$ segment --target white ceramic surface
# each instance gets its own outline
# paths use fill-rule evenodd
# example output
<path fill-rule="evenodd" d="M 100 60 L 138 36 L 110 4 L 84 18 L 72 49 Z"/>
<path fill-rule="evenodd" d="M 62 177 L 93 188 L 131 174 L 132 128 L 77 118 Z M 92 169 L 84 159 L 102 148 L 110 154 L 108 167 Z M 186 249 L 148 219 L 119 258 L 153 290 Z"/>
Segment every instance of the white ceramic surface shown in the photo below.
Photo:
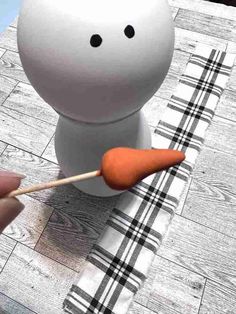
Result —
<path fill-rule="evenodd" d="M 57 125 L 55 140 L 55 145 L 56 155 L 62 171 L 66 177 L 78 174 L 79 173 L 84 173 L 100 169 L 102 156 L 108 149 L 119 146 L 126 147 L 134 147 L 142 149 L 147 149 L 151 148 L 151 136 L 148 124 L 142 112 L 138 110 L 138 112 L 118 122 L 106 124 L 96 124 L 78 123 L 77 121 L 61 116 Z M 108 187 L 102 177 L 90 179 L 75 183 L 74 185 L 81 190 L 89 194 L 100 196 L 109 196 L 121 193 L 121 191 L 114 190 Z"/>
<path fill-rule="evenodd" d="M 150 132 L 144 117 L 139 111 L 142 107 L 154 94 L 160 86 L 166 75 L 172 59 L 174 43 L 174 29 L 170 10 L 166 0 L 121 0 L 117 1 L 107 0 L 23 0 L 18 23 L 17 41 L 22 65 L 29 80 L 39 95 L 61 115 L 56 131 L 56 143 L 55 147 L 58 161 L 65 176 L 73 175 L 83 172 L 96 170 L 98 163 L 106 149 L 119 146 L 128 146 L 136 148 L 151 148 Z M 102 196 L 106 196 L 118 193 L 106 186 L 101 179 L 90 181 L 74 185 L 86 192 Z"/>
<path fill-rule="evenodd" d="M 24 0 L 22 6 L 18 23 L 18 43 L 21 60 L 26 74 L 34 87 L 41 97 L 58 111 L 73 119 L 89 122 L 107 122 L 122 118 L 140 108 L 150 99 L 161 84 L 168 70 L 172 58 L 174 39 L 174 32 L 171 14 L 166 0 L 65 0 Z M 91 37 L 96 34 L 102 38 L 101 45 L 93 48 L 90 43 Z M 133 27 L 135 34 L 133 38 L 128 38 L 124 31 L 128 25 Z"/>

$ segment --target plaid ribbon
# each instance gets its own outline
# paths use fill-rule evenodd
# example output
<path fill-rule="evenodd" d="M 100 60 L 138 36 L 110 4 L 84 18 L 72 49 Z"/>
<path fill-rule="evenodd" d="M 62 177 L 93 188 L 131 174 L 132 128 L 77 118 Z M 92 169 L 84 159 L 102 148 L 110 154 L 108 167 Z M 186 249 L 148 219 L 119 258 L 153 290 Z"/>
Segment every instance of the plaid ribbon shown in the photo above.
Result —
<path fill-rule="evenodd" d="M 63 305 L 66 312 L 75 314 L 86 313 L 121 314 L 126 313 L 134 295 L 138 290 L 147 276 L 149 268 L 172 219 L 185 185 L 190 175 L 204 140 L 205 132 L 213 117 L 216 106 L 228 79 L 234 60 L 235 55 L 225 53 L 203 45 L 199 45 L 187 64 L 185 72 L 181 77 L 176 90 L 170 100 L 163 118 L 155 130 L 153 141 L 153 148 L 167 148 L 180 150 L 185 152 L 186 158 L 184 162 L 167 170 L 149 176 L 121 196 L 116 206 L 113 210 L 97 243 L 93 247 L 87 258 L 84 269 L 80 273 L 79 282 L 72 287 Z"/>

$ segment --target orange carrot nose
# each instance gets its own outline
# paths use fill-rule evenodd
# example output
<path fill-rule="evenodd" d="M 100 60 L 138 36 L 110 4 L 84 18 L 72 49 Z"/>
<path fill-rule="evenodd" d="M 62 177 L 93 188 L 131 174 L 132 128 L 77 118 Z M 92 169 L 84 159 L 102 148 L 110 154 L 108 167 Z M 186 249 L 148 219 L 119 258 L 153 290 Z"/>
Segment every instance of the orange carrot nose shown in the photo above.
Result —
<path fill-rule="evenodd" d="M 149 175 L 156 172 L 163 170 L 180 163 L 185 159 L 185 154 L 181 151 L 166 149 L 135 149 L 124 147 L 119 147 L 108 150 L 103 156 L 102 160 L 101 173 L 107 185 L 114 189 L 119 190 L 124 190 L 130 188 Z"/>

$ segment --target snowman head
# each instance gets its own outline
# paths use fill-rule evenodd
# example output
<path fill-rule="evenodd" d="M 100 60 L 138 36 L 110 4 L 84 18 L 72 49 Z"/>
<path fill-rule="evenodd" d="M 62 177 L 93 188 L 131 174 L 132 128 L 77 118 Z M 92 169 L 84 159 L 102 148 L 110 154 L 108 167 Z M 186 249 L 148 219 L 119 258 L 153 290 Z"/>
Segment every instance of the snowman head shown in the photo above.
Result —
<path fill-rule="evenodd" d="M 169 68 L 173 53 L 174 39 L 174 30 L 171 14 L 166 0 L 33 0 L 24 0 L 22 5 L 18 22 L 18 44 L 21 61 L 26 74 L 35 89 L 42 98 L 57 111 L 73 119 L 86 122 L 103 123 L 114 121 L 122 118 L 140 109 L 155 93 L 163 81 Z"/>

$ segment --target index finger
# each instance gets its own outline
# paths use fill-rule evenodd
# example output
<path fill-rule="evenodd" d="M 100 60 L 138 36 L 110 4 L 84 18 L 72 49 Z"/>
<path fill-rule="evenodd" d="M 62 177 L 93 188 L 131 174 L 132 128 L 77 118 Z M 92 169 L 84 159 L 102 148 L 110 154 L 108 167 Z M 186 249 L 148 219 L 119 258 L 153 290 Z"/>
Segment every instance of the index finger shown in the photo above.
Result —
<path fill-rule="evenodd" d="M 20 186 L 21 182 L 21 178 L 16 177 L 12 177 L 2 176 L 4 177 L 0 177 L 0 197 L 2 197 L 13 190 L 17 189 Z"/>

